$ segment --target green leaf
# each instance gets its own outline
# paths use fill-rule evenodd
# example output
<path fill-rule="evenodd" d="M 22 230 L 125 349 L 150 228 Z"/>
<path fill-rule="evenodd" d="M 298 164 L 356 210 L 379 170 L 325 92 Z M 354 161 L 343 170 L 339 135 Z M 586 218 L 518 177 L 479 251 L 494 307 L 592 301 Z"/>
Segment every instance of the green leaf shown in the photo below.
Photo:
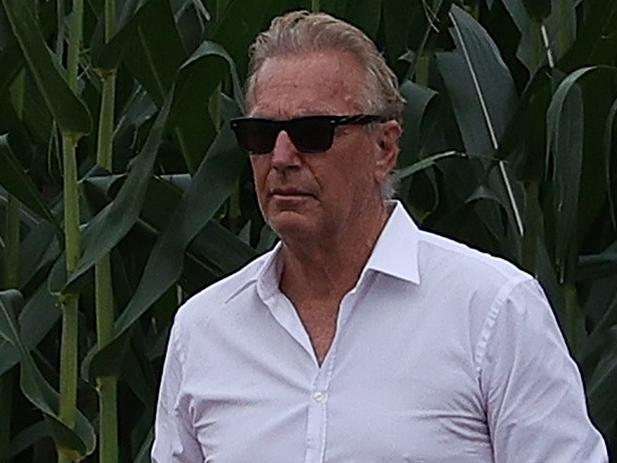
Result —
<path fill-rule="evenodd" d="M 152 174 L 157 153 L 162 141 L 169 112 L 173 98 L 171 93 L 158 116 L 139 155 L 134 159 L 129 173 L 115 201 L 106 207 L 90 221 L 82 234 L 84 250 L 75 271 L 65 284 L 65 276 L 61 265 L 54 266 L 50 280 L 50 290 L 55 293 L 60 293 L 64 285 L 75 282 L 102 257 L 110 252 L 117 243 L 126 236 L 137 220 L 145 197 L 149 180 Z"/>
<path fill-rule="evenodd" d="M 578 261 L 577 278 L 578 281 L 591 280 L 595 280 L 610 276 L 614 276 L 617 275 L 617 252 L 604 252 L 604 253 L 593 255 L 586 255 L 580 256 Z"/>
<path fill-rule="evenodd" d="M 525 200 L 525 232 L 521 246 L 521 266 L 531 274 L 537 274 L 537 245 L 538 241 L 543 234 L 543 218 L 539 203 L 538 195 L 539 189 L 538 182 L 532 181 L 526 183 Z"/>
<path fill-rule="evenodd" d="M 122 377 L 133 393 L 149 410 L 153 410 L 156 406 L 157 392 L 155 385 L 156 384 L 154 372 L 147 356 L 147 350 L 143 332 L 140 328 L 140 326 L 136 326 L 131 337 L 131 345 L 127 352 Z"/>
<path fill-rule="evenodd" d="M 248 47 L 253 41 L 258 32 L 264 29 L 265 23 L 277 12 L 272 9 L 277 0 L 228 0 L 223 12 L 214 25 L 213 32 L 208 34 L 208 39 L 221 45 L 235 60 L 239 75 L 243 77 L 246 75 L 248 66 Z"/>
<path fill-rule="evenodd" d="M 606 121 L 604 141 L 604 147 L 606 170 L 606 182 L 608 195 L 609 211 L 614 229 L 617 229 L 617 201 L 613 194 L 615 194 L 614 187 L 617 183 L 617 136 L 614 136 L 617 119 L 617 99 L 615 99 L 609 111 L 608 117 Z"/>
<path fill-rule="evenodd" d="M 146 437 L 141 445 L 138 453 L 132 463 L 151 463 L 150 456 L 150 452 L 154 438 L 153 430 L 151 430 Z"/>
<path fill-rule="evenodd" d="M 61 316 L 61 312 L 56 300 L 48 291 L 46 283 L 44 281 L 34 292 L 32 296 L 23 307 L 19 314 L 20 339 L 25 349 L 29 352 L 36 348 L 47 334 L 52 330 Z M 19 353 L 10 342 L 0 340 L 0 375 L 2 375 L 16 364 L 19 360 Z"/>
<path fill-rule="evenodd" d="M 536 249 L 535 253 L 536 259 L 536 270 L 534 274 L 541 284 L 545 292 L 558 321 L 563 331 L 566 325 L 566 312 L 565 307 L 566 305 L 564 292 L 558 281 L 558 277 L 553 266 L 544 241 L 539 236 L 536 242 Z"/>
<path fill-rule="evenodd" d="M 526 10 L 530 17 L 536 21 L 540 22 L 551 14 L 551 0 L 523 0 L 524 5 Z"/>
<path fill-rule="evenodd" d="M 230 128 L 226 125 L 212 146 L 177 208 L 172 213 L 167 227 L 156 243 L 134 296 L 116 321 L 114 339 L 109 346 L 93 357 L 88 377 L 110 374 L 116 374 L 118 354 L 122 341 L 122 337 L 148 308 L 158 300 L 170 286 L 174 284 L 181 275 L 185 249 L 230 194 L 246 161 L 246 154 L 238 147 Z"/>
<path fill-rule="evenodd" d="M 138 24 L 142 19 L 139 8 L 144 9 L 144 0 L 123 0 L 122 7 L 116 26 L 115 34 L 108 43 L 104 43 L 104 28 L 105 18 L 103 14 L 100 15 L 96 33 L 93 36 L 90 47 L 92 64 L 95 68 L 102 69 L 116 69 L 121 59 L 128 41 L 132 38 Z"/>
<path fill-rule="evenodd" d="M 0 51 L 0 93 L 4 92 L 13 81 L 24 65 L 23 56 L 17 44 L 16 44 L 4 50 Z"/>
<path fill-rule="evenodd" d="M 186 58 L 187 54 L 183 47 L 175 25 L 173 14 L 168 0 L 150 0 L 138 12 L 133 26 L 134 30 L 130 37 L 124 44 L 124 63 L 147 90 L 160 108 L 173 84 L 177 70 Z"/>
<path fill-rule="evenodd" d="M 521 34 L 521 38 L 517 51 L 516 56 L 527 68 L 533 76 L 543 65 L 557 62 L 567 53 L 576 37 L 576 15 L 574 2 L 570 0 L 501 0 Z"/>
<path fill-rule="evenodd" d="M 466 158 L 470 156 L 468 154 L 455 151 L 447 151 L 449 152 L 440 153 L 427 157 L 418 161 L 411 165 L 397 171 L 396 176 L 398 180 L 402 180 L 428 168 L 435 166 L 438 161 L 446 158 L 457 157 Z"/>
<path fill-rule="evenodd" d="M 42 375 L 21 339 L 15 315 L 22 303 L 21 293 L 13 290 L 0 292 L 0 336 L 9 342 L 19 352 L 20 360 L 20 379 L 21 389 L 25 397 L 45 416 L 58 447 L 76 459 L 81 459 L 94 451 L 95 445 L 95 435 L 92 426 L 81 412 L 77 413 L 75 431 L 71 430 L 63 424 L 58 414 L 58 394 L 49 384 Z"/>
<path fill-rule="evenodd" d="M 31 425 L 19 432 L 11 441 L 10 452 L 8 456 L 9 459 L 15 458 L 18 454 L 35 445 L 39 441 L 49 436 L 49 428 L 48 424 L 44 419 Z"/>
<path fill-rule="evenodd" d="M 472 204 L 477 212 L 487 230 L 492 236 L 497 243 L 505 243 L 506 231 L 504 227 L 503 212 L 507 211 L 507 205 L 499 194 L 487 185 L 479 185 L 468 198 L 464 199 L 466 204 Z M 517 248 L 509 242 L 499 254 L 507 256 L 509 260 L 517 261 Z"/>
<path fill-rule="evenodd" d="M 438 65 L 453 104 L 454 110 L 465 146 L 465 151 L 469 153 L 493 156 L 499 148 L 499 142 L 515 112 L 517 100 L 514 82 L 495 44 L 486 31 L 466 12 L 454 5 L 449 15 L 452 26 L 452 32 L 457 48 L 456 53 L 438 53 Z M 511 217 L 510 223 L 519 235 L 523 234 L 522 216 L 514 191 L 514 184 L 501 160 L 498 164 L 499 175 L 503 184 L 499 186 L 495 181 L 490 187 L 504 197 Z"/>
<path fill-rule="evenodd" d="M 187 60 L 182 66 L 174 86 L 174 102 L 172 106 L 168 124 L 169 127 L 177 127 L 177 136 L 180 141 L 187 166 L 192 173 L 196 171 L 200 164 L 209 145 L 215 137 L 218 129 L 209 114 L 209 104 L 210 98 L 217 90 L 217 86 L 226 76 L 230 75 L 236 105 L 243 111 L 243 98 L 241 86 L 234 61 L 228 53 L 219 45 L 205 40 L 199 47 Z"/>
<path fill-rule="evenodd" d="M 359 28 L 373 40 L 376 40 L 381 19 L 382 7 L 382 0 L 356 0 L 347 4 L 345 15 L 343 19 Z"/>
<path fill-rule="evenodd" d="M 202 73 L 199 67 L 207 68 L 212 57 L 225 59 L 230 65 L 230 71 L 235 84 L 239 86 L 238 80 L 229 57 L 215 44 L 206 43 L 198 49 L 182 68 L 177 79 L 178 91 L 181 96 L 176 95 L 175 85 L 170 93 L 164 106 L 159 113 L 141 153 L 134 159 L 129 174 L 116 199 L 92 220 L 83 233 L 84 252 L 75 271 L 68 280 L 68 284 L 75 282 L 103 256 L 107 254 L 129 231 L 136 221 L 138 217 L 147 191 L 149 180 L 153 170 L 157 152 L 161 144 L 165 128 L 168 124 L 171 108 L 176 105 L 177 98 L 181 98 L 186 90 L 186 86 L 194 72 Z M 64 284 L 61 268 L 58 264 L 51 280 L 51 290 L 57 292 Z"/>
<path fill-rule="evenodd" d="M 17 159 L 12 150 L 8 140 L 8 135 L 0 135 L 0 185 L 17 198 L 27 207 L 41 218 L 47 221 L 54 226 L 58 237 L 62 239 L 63 233 L 60 225 L 45 203 L 38 190 Z"/>
<path fill-rule="evenodd" d="M 457 46 L 455 53 L 438 53 L 439 69 L 451 99 L 467 152 L 485 155 L 492 155 L 514 112 L 517 102 L 516 89 L 512 78 L 494 42 L 483 28 L 467 13 L 457 6 L 453 6 L 449 17 L 453 25 L 452 34 Z"/>
<path fill-rule="evenodd" d="M 191 242 L 185 254 L 185 260 L 194 264 L 184 270 L 182 276 L 184 290 L 190 294 L 193 288 L 201 289 L 205 285 L 237 270 L 256 256 L 255 250 L 243 242 L 229 230 L 211 219 Z M 169 212 L 177 207 L 182 197 L 182 191 L 190 189 L 191 179 L 188 174 L 180 174 L 151 178 L 138 224 L 144 224 L 147 231 L 160 233 L 169 225 Z M 90 191 L 98 196 L 113 195 L 114 183 L 118 183 L 126 177 L 122 176 L 111 175 L 111 176 L 88 178 L 85 183 Z M 130 296 L 135 292 L 131 289 Z"/>
<path fill-rule="evenodd" d="M 574 277 L 574 270 L 577 245 L 576 236 L 580 181 L 583 158 L 583 141 L 584 137 L 583 114 L 583 98 L 582 91 L 578 85 L 580 80 L 591 73 L 604 72 L 615 74 L 617 68 L 602 66 L 593 66 L 580 69 L 570 74 L 561 82 L 554 95 L 547 112 L 547 163 L 552 159 L 552 178 L 555 182 L 555 204 L 557 217 L 556 236 L 556 260 L 561 269 L 560 277 L 562 281 L 571 281 Z"/>
<path fill-rule="evenodd" d="M 437 0 L 430 3 L 423 1 L 420 9 L 421 13 L 416 15 L 415 20 L 410 27 L 410 33 L 409 42 L 410 46 L 413 51 L 410 56 L 410 65 L 406 75 L 411 79 L 417 73 L 418 60 L 428 54 L 427 51 L 443 50 L 442 44 L 438 43 L 444 26 L 448 20 L 448 15 L 452 7 L 453 0 Z"/>
<path fill-rule="evenodd" d="M 395 64 L 398 59 L 408 50 L 408 37 L 411 32 L 415 32 L 416 28 L 412 27 L 413 22 L 424 18 L 421 2 L 410 2 L 406 0 L 389 0 L 382 3 L 383 7 L 383 16 L 385 43 L 384 51 L 390 64 Z"/>
<path fill-rule="evenodd" d="M 206 268 L 213 271 L 217 279 L 236 270 L 256 256 L 255 251 L 243 242 L 229 230 L 211 219 L 191 242 L 186 252 L 186 256 Z M 162 232 L 169 225 L 169 212 L 177 208 L 183 196 L 183 192 L 191 188 L 191 180 L 189 174 L 166 176 L 161 179 L 153 179 L 150 184 L 147 197 L 141 215 L 142 220 L 147 223 L 149 228 Z M 180 189 L 174 187 L 170 184 L 177 185 Z"/>
<path fill-rule="evenodd" d="M 56 58 L 47 47 L 38 25 L 35 21 L 29 7 L 29 3 L 22 0 L 2 0 L 8 20 L 20 46 L 25 60 L 50 111 L 53 115 L 61 131 L 67 134 L 81 135 L 90 133 L 92 125 L 92 120 L 88 109 L 78 96 L 73 93 L 67 83 Z"/>
<path fill-rule="evenodd" d="M 52 225 L 45 221 L 41 221 L 30 229 L 25 237 L 21 242 L 20 259 L 19 266 L 21 287 L 26 287 L 31 288 L 35 287 L 43 281 L 47 279 L 47 272 L 51 264 L 57 259 L 60 254 L 60 243 L 64 243 L 57 236 Z"/>
<path fill-rule="evenodd" d="M 11 31 L 3 8 L 0 8 L 0 94 L 5 90 L 25 64 L 20 47 Z M 46 2 L 39 6 L 38 17 L 38 26 L 41 30 L 43 37 L 49 37 L 55 29 L 56 13 L 56 7 L 55 2 Z"/>
<path fill-rule="evenodd" d="M 401 148 L 398 164 L 401 166 L 408 166 L 414 161 L 418 159 L 419 152 L 421 147 L 422 135 L 421 130 L 424 120 L 425 113 L 437 94 L 434 90 L 417 84 L 409 80 L 405 80 L 402 84 L 400 88 L 401 95 L 405 98 L 406 102 L 403 117 L 403 124 L 404 130 L 399 143 Z"/>
<path fill-rule="evenodd" d="M 615 384 L 617 384 L 617 326 L 614 326 L 606 335 L 607 340 L 602 349 L 602 358 L 595 369 L 590 379 L 587 384 L 589 407 L 595 422 L 601 428 L 606 428 L 614 424 L 615 416 L 614 412 L 617 408 L 617 394 L 614 393 Z"/>
<path fill-rule="evenodd" d="M 574 44 L 558 66 L 569 73 L 579 67 L 594 64 L 614 64 L 615 52 L 617 45 L 617 2 L 602 0 L 584 0 L 584 22 L 580 28 L 580 32 Z"/>

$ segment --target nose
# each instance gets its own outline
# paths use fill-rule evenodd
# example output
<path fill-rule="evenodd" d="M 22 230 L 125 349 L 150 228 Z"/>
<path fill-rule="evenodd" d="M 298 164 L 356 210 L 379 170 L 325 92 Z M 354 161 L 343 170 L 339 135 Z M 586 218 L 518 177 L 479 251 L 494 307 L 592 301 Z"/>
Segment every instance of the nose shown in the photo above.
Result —
<path fill-rule="evenodd" d="M 288 134 L 285 130 L 281 130 L 277 136 L 274 147 L 271 154 L 271 163 L 273 168 L 279 170 L 300 165 L 301 161 L 299 153 Z"/>

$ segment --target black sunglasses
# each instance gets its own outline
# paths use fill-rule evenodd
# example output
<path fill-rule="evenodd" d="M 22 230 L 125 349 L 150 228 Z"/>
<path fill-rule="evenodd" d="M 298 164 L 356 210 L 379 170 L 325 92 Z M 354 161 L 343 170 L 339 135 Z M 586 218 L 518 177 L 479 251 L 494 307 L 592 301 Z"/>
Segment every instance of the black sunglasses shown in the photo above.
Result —
<path fill-rule="evenodd" d="M 232 119 L 230 123 L 240 145 L 252 154 L 266 154 L 272 151 L 279 133 L 283 130 L 288 134 L 297 150 L 303 153 L 317 153 L 327 151 L 332 145 L 336 126 L 344 125 L 364 125 L 375 122 L 383 122 L 388 120 L 382 116 L 372 115 L 315 115 L 296 118 L 283 121 L 249 117 Z"/>

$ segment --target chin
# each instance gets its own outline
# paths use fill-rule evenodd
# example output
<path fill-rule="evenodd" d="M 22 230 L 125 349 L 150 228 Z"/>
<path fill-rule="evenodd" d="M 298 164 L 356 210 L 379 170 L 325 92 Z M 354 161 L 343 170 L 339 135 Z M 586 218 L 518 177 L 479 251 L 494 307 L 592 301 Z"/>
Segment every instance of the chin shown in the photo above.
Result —
<path fill-rule="evenodd" d="M 294 240 L 301 239 L 306 239 L 317 234 L 317 228 L 314 223 L 300 214 L 289 211 L 283 211 L 285 212 L 280 212 L 274 217 L 268 218 L 268 224 L 283 241 L 290 239 Z"/>

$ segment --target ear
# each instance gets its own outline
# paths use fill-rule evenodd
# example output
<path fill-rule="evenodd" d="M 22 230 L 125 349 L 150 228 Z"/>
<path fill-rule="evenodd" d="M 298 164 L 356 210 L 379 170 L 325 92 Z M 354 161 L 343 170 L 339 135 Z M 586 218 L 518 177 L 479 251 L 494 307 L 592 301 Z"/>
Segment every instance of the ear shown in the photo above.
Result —
<path fill-rule="evenodd" d="M 375 152 L 375 180 L 381 184 L 386 177 L 394 168 L 397 162 L 399 151 L 398 142 L 402 132 L 402 128 L 396 120 L 391 120 L 380 124 L 377 131 L 377 148 Z"/>

